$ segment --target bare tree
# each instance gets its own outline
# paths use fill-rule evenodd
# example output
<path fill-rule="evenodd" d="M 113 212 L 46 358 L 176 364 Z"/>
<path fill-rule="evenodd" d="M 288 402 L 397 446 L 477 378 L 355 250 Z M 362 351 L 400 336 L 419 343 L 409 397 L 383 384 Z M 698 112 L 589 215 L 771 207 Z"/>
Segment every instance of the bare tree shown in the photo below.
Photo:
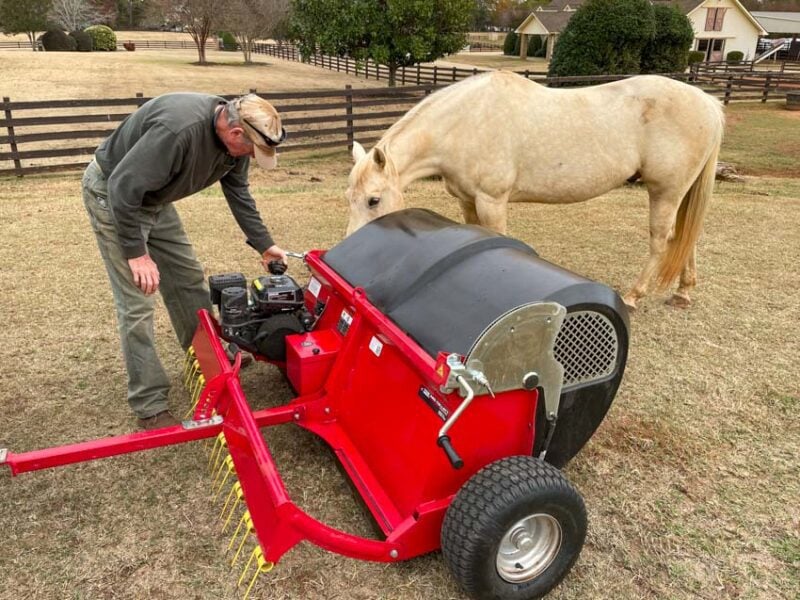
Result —
<path fill-rule="evenodd" d="M 50 20 L 67 31 L 74 31 L 81 30 L 87 26 L 101 21 L 101 15 L 90 2 L 89 0 L 53 0 L 52 6 L 49 15 Z"/>
<path fill-rule="evenodd" d="M 182 0 L 179 12 L 181 20 L 197 46 L 199 58 L 199 64 L 206 64 L 206 43 L 217 24 L 221 21 L 227 0 Z"/>
<path fill-rule="evenodd" d="M 153 0 L 149 12 L 151 16 L 160 15 L 165 21 L 176 22 L 183 25 L 192 38 L 198 48 L 199 64 L 206 64 L 206 44 L 213 31 L 221 22 L 229 0 Z"/>
<path fill-rule="evenodd" d="M 223 22 L 226 29 L 230 30 L 237 40 L 243 53 L 245 63 L 251 63 L 254 44 L 258 40 L 273 36 L 282 26 L 289 13 L 289 0 L 227 0 L 225 15 Z"/>

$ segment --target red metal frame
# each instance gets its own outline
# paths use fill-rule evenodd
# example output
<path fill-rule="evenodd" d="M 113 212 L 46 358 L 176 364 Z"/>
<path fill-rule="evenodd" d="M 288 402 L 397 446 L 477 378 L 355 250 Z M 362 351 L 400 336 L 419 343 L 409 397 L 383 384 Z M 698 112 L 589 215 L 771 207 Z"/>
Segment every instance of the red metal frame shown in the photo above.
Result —
<path fill-rule="evenodd" d="M 223 421 L 189 429 L 179 426 L 8 456 L 5 461 L 15 474 L 217 436 L 223 432 L 265 560 L 275 563 L 296 544 L 305 539 L 327 550 L 360 559 L 388 562 L 410 558 L 439 548 L 440 525 L 451 499 L 469 477 L 490 462 L 513 454 L 530 454 L 534 441 L 537 392 L 521 390 L 477 398 L 448 432 L 466 467 L 455 470 L 435 442 L 444 418 L 422 398 L 428 394 L 451 415 L 462 400 L 457 394 L 442 394 L 439 389 L 448 376 L 441 357 L 430 357 L 414 340 L 372 305 L 361 289 L 355 289 L 323 262 L 321 250 L 306 254 L 306 263 L 321 286 L 315 298 L 307 292 L 307 304 L 322 300 L 326 304 L 314 330 L 339 330 L 343 311 L 353 318 L 342 336 L 341 345 L 321 388 L 298 397 L 285 406 L 252 412 L 238 379 L 238 362 L 231 367 L 221 344 L 218 323 L 205 311 L 199 312 L 200 323 L 192 344 L 206 382 L 193 418 L 195 424 L 216 415 Z M 385 540 L 366 539 L 329 527 L 302 511 L 289 497 L 260 429 L 293 422 L 325 439 L 339 460 L 384 534 Z"/>

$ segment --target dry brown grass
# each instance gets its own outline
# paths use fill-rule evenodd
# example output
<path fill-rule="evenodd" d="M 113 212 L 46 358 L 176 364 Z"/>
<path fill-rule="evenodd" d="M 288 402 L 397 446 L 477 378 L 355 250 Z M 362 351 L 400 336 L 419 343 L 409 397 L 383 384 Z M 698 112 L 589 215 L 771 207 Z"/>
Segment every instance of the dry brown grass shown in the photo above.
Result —
<path fill-rule="evenodd" d="M 255 54 L 253 65 L 244 65 L 241 53 L 210 51 L 207 56 L 213 64 L 202 67 L 195 65 L 197 54 L 195 50 L 154 50 L 130 52 L 57 53 L 9 51 L 0 51 L 0 96 L 10 96 L 12 100 L 34 100 L 76 98 L 104 98 L 131 97 L 138 91 L 149 97 L 171 91 L 194 91 L 212 93 L 247 93 L 252 87 L 262 92 L 342 88 L 348 83 L 358 87 L 385 86 L 385 82 L 366 80 L 303 64 Z"/>
<path fill-rule="evenodd" d="M 745 185 L 720 184 L 700 247 L 700 284 L 691 310 L 675 311 L 654 296 L 633 316 L 630 361 L 620 393 L 600 431 L 565 471 L 585 496 L 590 515 L 590 534 L 582 558 L 553 598 L 796 598 L 800 592 L 798 498 L 800 320 L 796 300 L 800 180 L 752 179 Z M 227 540 L 218 530 L 200 443 L 2 480 L 4 550 L 0 555 L 0 598 L 235 598 L 235 575 L 226 570 L 223 552 Z M 19 451 L 131 431 L 134 424 L 126 404 L 110 292 L 80 200 L 78 174 L 0 181 L 2 328 L 1 334 L 0 445 Z M 510 233 L 534 245 L 544 257 L 622 290 L 637 274 L 646 253 L 646 199 L 641 189 L 629 188 L 574 206 L 513 205 Z M 304 544 L 293 551 L 257 588 L 261 598 L 377 598 L 442 600 L 461 597 L 437 553 L 393 567 L 349 560 Z M 290 157 L 273 174 L 254 173 L 253 184 L 260 208 L 282 245 L 293 250 L 329 247 L 340 239 L 347 216 L 342 194 L 349 166 L 344 153 Z M 293 497 L 314 515 L 362 535 L 371 532 L 321 442 L 290 428 L 269 429 L 268 437 Z M 245 247 L 217 189 L 213 189 L 177 205 L 209 273 L 239 268 L 252 275 L 258 272 L 254 254 Z M 292 397 L 277 369 L 262 365 L 245 372 L 244 385 L 254 406 L 281 404 Z M 457 218 L 455 206 L 437 181 L 413 185 L 409 201 Z M 161 306 L 157 318 L 159 348 L 169 371 L 177 382 L 181 357 Z M 170 402 L 178 413 L 186 409 L 187 394 L 177 386 Z M 302 279 L 305 270 L 295 263 L 291 272 Z"/>
<path fill-rule="evenodd" d="M 800 312 L 796 300 L 800 179 L 749 178 L 745 184 L 719 184 L 699 251 L 699 284 L 693 308 L 680 312 L 664 306 L 660 295 L 647 300 L 633 317 L 629 366 L 615 404 L 595 437 L 565 471 L 583 493 L 590 513 L 590 535 L 580 560 L 553 598 L 662 599 L 793 599 L 800 596 L 800 521 L 798 517 L 800 434 Z M 8 479 L 1 477 L 0 599 L 236 598 L 236 575 L 227 570 L 223 552 L 228 539 L 219 532 L 202 445 L 197 443 Z M 0 446 L 18 452 L 131 431 L 135 422 L 127 407 L 110 291 L 80 198 L 80 174 L 0 180 L 0 316 Z M 247 73 L 265 74 L 264 89 L 340 87 L 345 76 L 277 60 L 269 66 L 190 68 L 191 53 L 120 53 L 102 56 L 69 73 L 77 54 L 13 66 L 18 51 L 3 53 L 0 63 L 0 91 L 16 98 L 111 96 L 185 89 L 230 92 L 251 87 Z M 633 281 L 647 253 L 646 200 L 643 190 L 633 186 L 574 206 L 512 205 L 509 233 L 533 245 L 544 257 L 623 291 Z M 390 566 L 349 560 L 303 543 L 258 585 L 256 597 L 275 599 L 359 599 L 442 600 L 462 597 L 437 554 Z M 268 174 L 254 170 L 252 185 L 262 213 L 281 244 L 292 250 L 329 247 L 341 239 L 347 216 L 342 194 L 349 169 L 349 157 L 341 152 L 284 156 L 280 168 Z M 292 427 L 280 427 L 267 434 L 291 495 L 314 516 L 360 535 L 372 532 L 322 443 Z M 232 270 L 258 274 L 255 256 L 244 244 L 217 187 L 177 204 L 208 273 Z M 748 143 L 755 129 L 778 140 L 797 134 L 793 121 L 765 128 L 760 108 L 736 107 L 723 155 L 758 170 Z M 285 403 L 292 395 L 276 369 L 260 364 L 243 374 L 243 384 L 254 407 Z M 411 187 L 408 201 L 458 219 L 456 207 L 438 182 L 424 181 Z M 160 353 L 177 383 L 182 357 L 161 305 L 156 324 Z M 169 401 L 177 413 L 187 409 L 188 396 L 177 384 Z M 290 272 L 302 280 L 305 269 L 293 263 Z"/>

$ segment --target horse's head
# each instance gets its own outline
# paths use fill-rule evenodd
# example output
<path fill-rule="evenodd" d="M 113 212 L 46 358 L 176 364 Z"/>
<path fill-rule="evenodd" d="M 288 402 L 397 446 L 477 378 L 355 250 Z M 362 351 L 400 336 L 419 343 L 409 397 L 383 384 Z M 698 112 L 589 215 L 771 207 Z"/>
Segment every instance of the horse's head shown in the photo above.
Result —
<path fill-rule="evenodd" d="M 350 173 L 346 195 L 350 205 L 350 217 L 346 234 L 349 235 L 375 218 L 402 208 L 404 203 L 399 177 L 392 161 L 385 150 L 375 147 L 368 153 L 359 143 L 355 142 L 352 153 L 355 164 Z"/>

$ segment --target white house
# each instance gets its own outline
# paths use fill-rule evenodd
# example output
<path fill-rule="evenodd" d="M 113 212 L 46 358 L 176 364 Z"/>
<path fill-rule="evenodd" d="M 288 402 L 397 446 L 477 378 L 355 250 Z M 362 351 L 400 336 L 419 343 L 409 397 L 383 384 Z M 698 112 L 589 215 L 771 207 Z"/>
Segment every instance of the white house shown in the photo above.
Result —
<path fill-rule="evenodd" d="M 723 60 L 730 51 L 741 51 L 745 60 L 750 60 L 754 58 L 759 37 L 767 35 L 766 31 L 738 0 L 685 0 L 679 3 L 692 23 L 695 34 L 693 49 L 705 52 L 707 62 Z"/>
<path fill-rule="evenodd" d="M 693 49 L 705 52 L 707 60 L 723 60 L 728 52 L 737 50 L 742 52 L 745 60 L 754 58 L 759 37 L 766 35 L 766 31 L 738 0 L 650 0 L 655 5 L 675 4 L 680 7 L 692 23 L 695 34 Z M 583 4 L 583 0 L 554 0 L 547 5 L 539 7 L 527 17 L 515 32 L 522 36 L 520 47 L 520 57 L 525 58 L 527 54 L 528 39 L 532 34 L 546 38 L 547 47 L 546 58 L 551 58 L 556 39 L 566 26 L 575 10 Z"/>

